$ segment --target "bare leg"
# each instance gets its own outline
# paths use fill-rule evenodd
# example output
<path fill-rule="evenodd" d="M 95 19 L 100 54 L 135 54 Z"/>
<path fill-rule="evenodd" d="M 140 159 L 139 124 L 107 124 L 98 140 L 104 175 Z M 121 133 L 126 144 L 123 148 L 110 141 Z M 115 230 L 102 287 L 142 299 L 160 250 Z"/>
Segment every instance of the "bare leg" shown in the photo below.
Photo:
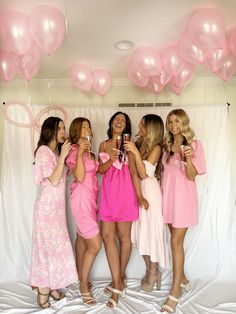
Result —
<path fill-rule="evenodd" d="M 79 279 L 80 282 L 81 280 L 81 274 L 82 258 L 87 248 L 86 242 L 85 242 L 84 238 L 82 238 L 78 233 L 77 236 L 75 244 L 76 262 L 76 266 Z"/>
<path fill-rule="evenodd" d="M 112 277 L 113 287 L 114 288 L 118 290 L 123 290 L 124 286 L 121 277 L 120 265 L 119 250 L 116 241 L 116 223 L 108 222 L 101 222 L 102 232 L 102 236 L 105 248 L 107 258 Z M 119 295 L 116 293 L 112 293 L 112 298 L 117 304 Z M 107 306 L 112 307 L 112 304 L 108 302 Z"/>
<path fill-rule="evenodd" d="M 50 288 L 48 287 L 38 287 L 37 290 L 38 293 L 37 300 L 39 306 L 44 309 L 44 308 L 48 308 L 50 305 L 49 300 Z"/>
<path fill-rule="evenodd" d="M 88 285 L 89 281 L 89 277 L 92 266 L 97 255 L 101 248 L 101 239 L 99 233 L 98 235 L 90 239 L 85 239 L 85 242 L 87 247 L 82 257 L 81 270 L 82 270 L 81 274 L 80 289 L 81 294 L 85 294 L 89 292 L 89 287 Z M 89 302 L 89 304 L 94 304 L 96 303 L 95 299 L 94 301 Z"/>
<path fill-rule="evenodd" d="M 173 268 L 173 281 L 171 289 L 170 294 L 177 298 L 179 298 L 181 292 L 180 285 L 184 275 L 184 250 L 183 246 L 184 238 L 186 234 L 187 230 L 187 228 L 173 228 L 172 226 L 171 233 L 171 246 L 172 250 Z M 174 308 L 176 307 L 176 302 L 173 301 L 169 299 L 164 303 Z M 163 308 L 162 313 L 164 310 Z"/>
<path fill-rule="evenodd" d="M 141 285 L 147 280 L 148 276 L 149 269 L 150 265 L 150 256 L 146 255 L 143 255 L 144 260 L 146 265 L 146 271 L 145 275 L 142 279 L 141 281 Z"/>
<path fill-rule="evenodd" d="M 131 237 L 131 222 L 120 222 L 118 223 L 117 224 L 117 235 L 119 240 L 120 246 L 120 259 L 121 277 L 123 281 L 124 279 L 125 281 L 126 277 L 125 273 L 127 265 L 128 264 L 132 248 Z"/>

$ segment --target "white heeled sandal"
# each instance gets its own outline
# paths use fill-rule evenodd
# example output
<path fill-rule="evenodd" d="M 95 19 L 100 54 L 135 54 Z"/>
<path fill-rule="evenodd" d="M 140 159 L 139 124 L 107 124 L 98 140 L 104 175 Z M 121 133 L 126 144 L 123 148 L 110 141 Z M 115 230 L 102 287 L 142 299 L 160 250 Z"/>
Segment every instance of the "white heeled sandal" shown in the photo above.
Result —
<path fill-rule="evenodd" d="M 166 304 L 166 303 L 162 305 L 161 310 L 161 312 L 167 311 L 169 313 L 174 313 L 178 304 L 179 302 L 180 304 L 180 299 L 175 297 L 171 295 L 169 295 L 168 298 L 169 299 L 175 302 L 176 304 L 175 308 L 172 307 Z M 165 311 L 162 311 L 163 310 Z"/>

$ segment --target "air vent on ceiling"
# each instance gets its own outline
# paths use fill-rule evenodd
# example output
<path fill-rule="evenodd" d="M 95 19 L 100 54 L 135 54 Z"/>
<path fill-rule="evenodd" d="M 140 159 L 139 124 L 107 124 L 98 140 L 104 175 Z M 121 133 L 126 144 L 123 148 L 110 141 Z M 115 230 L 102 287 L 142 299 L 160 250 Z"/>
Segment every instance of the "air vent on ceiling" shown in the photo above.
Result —
<path fill-rule="evenodd" d="M 172 103 L 119 103 L 118 107 L 167 107 L 172 106 Z"/>

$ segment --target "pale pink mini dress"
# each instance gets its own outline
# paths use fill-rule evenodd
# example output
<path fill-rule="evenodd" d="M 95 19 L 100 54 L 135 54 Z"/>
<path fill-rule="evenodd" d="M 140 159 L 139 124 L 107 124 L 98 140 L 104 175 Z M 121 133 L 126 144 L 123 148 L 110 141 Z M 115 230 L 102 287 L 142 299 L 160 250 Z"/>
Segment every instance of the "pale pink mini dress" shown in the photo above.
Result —
<path fill-rule="evenodd" d="M 187 178 L 185 171 L 185 165 L 181 158 L 179 153 L 174 153 L 167 164 L 166 159 L 168 154 L 164 153 L 162 159 L 164 170 L 162 180 L 163 202 L 163 211 L 164 223 L 169 224 L 176 228 L 185 228 L 193 226 L 198 223 L 198 198 L 196 184 L 195 180 L 193 181 Z M 199 176 L 206 173 L 206 168 L 204 152 L 201 142 L 195 139 L 192 143 L 193 152 L 192 161 Z"/>

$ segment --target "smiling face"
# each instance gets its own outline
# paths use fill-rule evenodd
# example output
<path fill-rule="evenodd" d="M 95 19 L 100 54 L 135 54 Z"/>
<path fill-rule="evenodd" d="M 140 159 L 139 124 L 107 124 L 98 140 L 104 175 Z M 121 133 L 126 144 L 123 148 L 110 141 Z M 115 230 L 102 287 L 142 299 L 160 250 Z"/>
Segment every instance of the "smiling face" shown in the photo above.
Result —
<path fill-rule="evenodd" d="M 58 129 L 56 135 L 56 141 L 59 143 L 64 143 L 65 139 L 65 134 L 66 136 L 65 129 L 65 125 L 63 121 L 60 121 L 58 125 Z"/>
<path fill-rule="evenodd" d="M 177 116 L 174 114 L 170 116 L 168 122 L 168 128 L 169 132 L 173 134 L 173 136 L 178 135 L 182 133 L 182 123 L 178 116 Z"/>
<path fill-rule="evenodd" d="M 138 128 L 139 126 L 139 134 L 141 137 L 145 137 L 147 133 L 146 130 L 145 126 L 145 122 L 143 118 L 140 122 Z"/>
<path fill-rule="evenodd" d="M 92 135 L 92 131 L 90 125 L 88 121 L 83 121 L 82 124 L 81 132 L 80 137 L 87 138 L 85 137 L 90 136 Z"/>
<path fill-rule="evenodd" d="M 112 122 L 111 126 L 112 126 L 113 135 L 114 133 L 116 134 L 120 134 L 118 135 L 122 134 L 122 133 L 126 126 L 126 120 L 124 115 L 123 114 L 120 114 L 116 115 Z"/>

